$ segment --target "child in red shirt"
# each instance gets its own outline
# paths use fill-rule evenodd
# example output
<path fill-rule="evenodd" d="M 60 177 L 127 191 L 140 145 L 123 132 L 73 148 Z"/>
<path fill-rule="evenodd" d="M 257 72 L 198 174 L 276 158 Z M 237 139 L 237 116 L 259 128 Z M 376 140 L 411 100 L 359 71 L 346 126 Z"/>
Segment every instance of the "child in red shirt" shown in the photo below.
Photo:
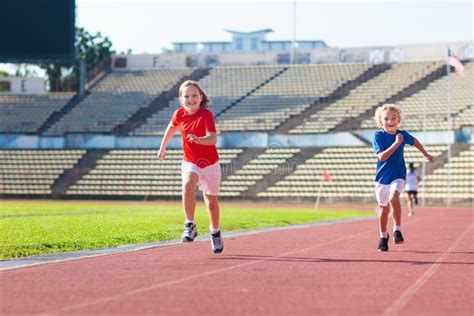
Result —
<path fill-rule="evenodd" d="M 181 107 L 174 112 L 171 121 L 166 130 L 157 155 L 159 159 L 165 159 L 166 147 L 178 129 L 181 131 L 184 155 L 181 167 L 182 177 L 182 189 L 183 193 L 182 200 L 186 220 L 181 242 L 192 242 L 197 235 L 197 229 L 194 219 L 196 203 L 195 192 L 196 185 L 203 191 L 204 199 L 208 212 L 210 220 L 211 248 L 214 253 L 220 253 L 223 249 L 223 243 L 220 230 L 218 196 L 221 179 L 221 172 L 216 145 L 217 140 L 215 123 L 212 112 L 207 109 L 210 100 L 197 82 L 188 79 L 179 88 L 179 100 Z"/>

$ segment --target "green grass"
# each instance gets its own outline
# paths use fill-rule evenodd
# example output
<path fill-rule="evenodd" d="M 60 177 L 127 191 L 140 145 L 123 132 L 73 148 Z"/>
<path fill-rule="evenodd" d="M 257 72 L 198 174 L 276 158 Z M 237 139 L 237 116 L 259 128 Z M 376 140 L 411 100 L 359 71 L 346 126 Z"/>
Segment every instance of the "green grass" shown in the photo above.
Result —
<path fill-rule="evenodd" d="M 178 239 L 181 235 L 184 216 L 179 202 L 139 202 L 117 201 L 113 202 L 95 201 L 55 201 L 33 200 L 5 200 L 0 203 L 0 260 L 57 252 L 104 248 L 128 244 L 170 240 Z M 221 226 L 224 231 L 229 231 L 315 222 L 325 220 L 373 216 L 371 212 L 355 210 L 316 210 L 312 208 L 262 208 L 258 205 L 250 207 L 223 203 L 221 207 Z M 196 221 L 201 230 L 207 230 L 209 223 L 205 208 L 197 204 Z"/>

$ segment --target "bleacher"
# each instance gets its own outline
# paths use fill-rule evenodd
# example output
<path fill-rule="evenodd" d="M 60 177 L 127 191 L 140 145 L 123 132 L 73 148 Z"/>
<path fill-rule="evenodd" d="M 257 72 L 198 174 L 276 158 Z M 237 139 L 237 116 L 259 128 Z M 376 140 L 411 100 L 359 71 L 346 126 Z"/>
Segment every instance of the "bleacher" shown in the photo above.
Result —
<path fill-rule="evenodd" d="M 356 199 L 368 201 L 373 198 L 375 168 L 377 160 L 376 156 L 372 148 L 368 146 L 362 147 L 340 147 L 326 148 L 320 153 L 315 154 L 313 157 L 298 165 L 295 171 L 276 183 L 275 185 L 268 187 L 266 191 L 258 193 L 258 197 L 267 198 L 300 198 L 315 199 L 321 190 L 321 197 L 337 199 Z M 423 160 L 423 157 L 414 147 L 408 146 L 405 149 L 405 156 L 406 162 L 414 162 L 416 167 L 419 167 Z M 427 151 L 434 157 L 440 156 L 446 146 L 426 146 Z M 320 190 L 320 187 L 324 171 L 328 172 L 333 180 L 332 182 L 324 181 Z"/>
<path fill-rule="evenodd" d="M 76 197 L 85 196 L 129 196 L 152 197 L 160 196 L 163 197 L 177 197 L 181 196 L 181 171 L 180 167 L 182 158 L 182 150 L 167 150 L 166 159 L 162 161 L 157 159 L 156 154 L 157 150 L 112 150 L 97 162 L 96 168 L 92 170 L 76 183 L 69 187 L 67 191 L 67 195 Z M 240 149 L 219 149 L 220 165 L 224 167 L 232 162 L 242 150 Z"/>
<path fill-rule="evenodd" d="M 449 162 L 444 163 L 442 167 L 437 169 L 431 174 L 426 177 L 426 190 L 425 197 L 428 199 L 448 199 L 448 192 L 452 200 L 459 200 L 474 201 L 474 145 L 470 145 L 468 149 L 463 151 L 457 156 L 452 158 L 449 165 Z M 420 196 L 423 197 L 423 192 Z"/>
<path fill-rule="evenodd" d="M 222 198 L 313 200 L 318 194 L 323 171 L 328 170 L 334 182 L 323 182 L 321 197 L 333 200 L 359 200 L 373 203 L 374 174 L 376 158 L 370 145 L 354 147 L 336 147 L 327 142 L 309 149 L 292 145 L 289 137 L 330 136 L 341 123 L 351 118 L 359 118 L 361 135 L 375 128 L 372 109 L 422 80 L 427 81 L 435 70 L 443 66 L 443 61 L 392 63 L 389 69 L 367 79 L 360 76 L 371 68 L 369 64 L 307 65 L 225 67 L 212 68 L 199 82 L 212 100 L 210 109 L 214 112 L 219 133 L 224 138 L 228 132 L 257 131 L 266 136 L 284 123 L 288 127 L 287 144 L 278 148 L 243 148 L 235 141 L 221 144 L 223 148 L 218 148 L 224 173 L 220 194 Z M 89 94 L 56 121 L 51 121 L 51 115 L 60 111 L 74 97 L 74 93 L 52 93 L 37 95 L 16 95 L 0 94 L 1 122 L 0 131 L 12 138 L 5 138 L 0 154 L 1 167 L 0 194 L 5 197 L 16 196 L 43 196 L 75 198 L 129 198 L 179 199 L 181 195 L 180 165 L 182 154 L 180 149 L 168 149 L 166 161 L 156 159 L 156 143 L 149 149 L 116 149 L 107 144 L 107 153 L 91 163 L 91 170 L 75 169 L 75 165 L 95 149 L 88 144 L 87 149 L 8 149 L 8 146 L 22 146 L 23 142 L 16 143 L 16 134 L 22 133 L 45 138 L 38 141 L 41 146 L 55 148 L 59 143 L 54 140 L 68 132 L 86 136 L 91 133 L 111 134 L 113 130 L 162 94 L 179 85 L 181 79 L 195 70 L 190 68 L 169 69 L 117 70 L 113 71 L 95 84 Z M 453 130 L 474 126 L 474 108 L 472 94 L 474 63 L 466 62 L 465 76 L 461 78 L 453 74 L 432 80 L 429 84 L 424 84 L 408 96 L 393 101 L 401 106 L 403 118 L 401 128 L 411 132 L 422 130 L 422 103 L 428 106 L 426 131 L 434 131 L 433 138 L 446 129 L 446 106 L 448 90 L 452 106 Z M 448 186 L 454 200 L 465 202 L 474 199 L 473 184 L 473 146 L 460 148 L 456 142 L 457 150 L 451 159 L 451 168 L 447 166 L 446 145 L 425 146 L 440 162 L 428 168 L 424 193 L 420 192 L 420 198 L 444 200 L 448 198 Z M 174 111 L 179 105 L 176 97 L 167 100 L 168 104 L 149 117 L 146 123 L 131 133 L 128 138 L 140 136 L 147 140 L 163 133 Z M 423 157 L 414 148 L 406 146 L 406 163 L 413 161 L 418 168 Z M 357 79 L 356 85 L 349 85 L 349 93 L 333 94 L 340 88 Z M 50 127 L 43 136 L 37 133 L 47 120 Z M 470 130 L 464 129 L 461 142 L 468 143 Z M 316 101 L 322 98 L 327 102 L 320 110 Z M 307 109 L 313 110 L 311 117 L 300 117 Z M 62 176 L 72 172 L 77 172 L 63 182 Z M 63 138 L 65 148 L 69 148 L 69 138 Z M 290 161 L 296 164 L 286 169 Z M 56 190 L 58 185 L 65 185 L 61 190 Z M 369 119 L 362 115 L 371 112 Z M 300 161 L 294 157 L 306 157 Z M 25 148 L 31 145 L 28 139 Z M 448 173 L 452 182 L 447 182 Z"/>
<path fill-rule="evenodd" d="M 70 100 L 76 93 L 64 92 L 62 93 L 30 94 L 23 95 L 17 94 L 12 95 L 0 93 L 0 133 L 36 133 L 42 125 L 53 113 L 61 110 Z"/>
<path fill-rule="evenodd" d="M 206 93 L 211 98 L 210 110 L 217 116 L 228 107 L 229 107 L 240 99 L 250 94 L 261 85 L 265 83 L 280 72 L 284 70 L 284 67 L 273 66 L 265 67 L 217 67 L 212 69 L 209 73 L 209 75 L 198 81 L 200 85 Z M 177 96 L 163 109 L 149 118 L 145 124 L 132 133 L 134 135 L 163 135 L 173 113 L 179 106 L 179 101 Z"/>
<path fill-rule="evenodd" d="M 276 172 L 280 172 L 279 168 L 283 165 L 282 169 L 286 172 L 285 164 L 293 158 L 295 154 L 299 152 L 300 148 L 267 148 L 262 153 L 247 161 L 238 169 L 221 182 L 221 196 L 229 196 L 236 197 L 240 196 L 252 186 L 265 177 L 263 176 Z"/>
<path fill-rule="evenodd" d="M 123 123 L 135 113 L 142 108 L 147 106 L 162 93 L 168 90 L 180 80 L 183 76 L 188 75 L 192 72 L 192 68 L 172 68 L 170 69 L 149 69 L 137 71 L 117 70 L 108 75 L 93 88 L 90 95 L 88 96 L 55 124 L 45 132 L 45 135 L 62 135 L 66 133 L 93 132 L 99 133 L 104 132 L 110 133 L 118 125 Z"/>
<path fill-rule="evenodd" d="M 442 66 L 442 62 L 406 62 L 391 65 L 390 69 L 371 79 L 350 92 L 349 95 L 331 104 L 322 110 L 315 113 L 305 120 L 301 124 L 288 132 L 294 134 L 301 133 L 325 133 L 334 128 L 345 120 L 351 118 L 355 118 L 378 105 L 416 82 Z"/>
<path fill-rule="evenodd" d="M 51 188 L 55 181 L 68 169 L 72 169 L 77 162 L 86 152 L 86 150 L 0 150 L 0 194 L 5 195 L 46 195 L 52 193 Z"/>
<path fill-rule="evenodd" d="M 473 100 L 474 74 L 474 63 L 470 62 L 465 64 L 465 77 L 460 77 L 454 73 L 450 73 L 449 77 L 445 76 L 430 83 L 428 87 L 424 89 L 412 96 L 396 103 L 402 108 L 403 122 L 403 128 L 411 131 L 430 130 L 448 130 L 447 111 L 448 103 L 451 103 L 451 111 L 453 116 L 452 129 L 458 129 L 462 126 L 474 126 L 474 104 Z M 361 123 L 361 129 L 366 129 L 375 128 L 375 122 L 371 118 Z M 426 111 L 426 118 L 424 127 L 424 111 Z M 450 93 L 448 94 L 448 88 Z"/>
<path fill-rule="evenodd" d="M 347 82 L 356 78 L 369 69 L 370 64 L 355 64 L 313 65 L 290 65 L 287 70 L 277 77 L 222 114 L 217 117 L 217 127 L 219 131 L 271 131 L 292 116 L 299 114 L 310 107 L 312 103 L 320 98 L 326 97 Z"/>

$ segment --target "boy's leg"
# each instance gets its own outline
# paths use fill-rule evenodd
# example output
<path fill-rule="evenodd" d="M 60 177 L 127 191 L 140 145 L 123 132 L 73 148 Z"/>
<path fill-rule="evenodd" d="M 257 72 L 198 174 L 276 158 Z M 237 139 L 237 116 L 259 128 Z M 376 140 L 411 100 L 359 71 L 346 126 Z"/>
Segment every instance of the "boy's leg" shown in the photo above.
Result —
<path fill-rule="evenodd" d="M 389 236 L 387 230 L 388 215 L 390 210 L 389 201 L 389 186 L 378 183 L 376 186 L 375 191 L 376 198 L 379 206 L 379 217 L 378 215 L 379 223 L 379 227 L 380 237 L 378 247 L 378 251 L 388 251 L 388 240 Z"/>
<path fill-rule="evenodd" d="M 401 224 L 401 213 L 400 196 L 400 192 L 402 192 L 405 184 L 405 181 L 402 179 L 397 179 L 391 182 L 390 186 L 389 201 L 392 208 L 393 214 L 394 223 L 398 228 Z"/>
<path fill-rule="evenodd" d="M 399 198 L 401 190 L 403 186 L 404 182 L 403 180 L 395 180 L 392 189 L 390 193 L 390 204 L 392 208 L 393 214 L 394 225 L 393 234 L 393 242 L 397 244 L 403 243 L 404 239 L 401 230 L 401 209 L 400 198 Z"/>
<path fill-rule="evenodd" d="M 390 211 L 390 209 L 389 205 L 385 206 L 380 205 L 379 208 L 379 228 L 381 236 L 382 238 L 382 234 L 386 234 L 387 232 L 388 215 Z M 386 236 L 387 235 L 383 236 L 386 237 Z"/>
<path fill-rule="evenodd" d="M 390 204 L 392 207 L 393 213 L 393 217 L 395 225 L 400 226 L 401 224 L 401 208 L 399 196 L 401 194 L 397 191 L 392 191 L 390 197 Z"/>
<path fill-rule="evenodd" d="M 375 194 L 379 208 L 378 219 L 379 217 L 379 227 L 381 236 L 387 233 L 387 229 L 388 215 L 390 211 L 389 200 L 389 195 L 390 193 L 389 186 L 381 184 L 377 184 L 375 190 Z"/>
<path fill-rule="evenodd" d="M 388 215 L 390 210 L 390 206 L 388 205 L 384 206 L 380 205 L 379 208 L 379 223 L 380 237 L 378 247 L 378 251 L 384 252 L 389 250 L 388 243 L 389 236 L 387 230 Z"/>

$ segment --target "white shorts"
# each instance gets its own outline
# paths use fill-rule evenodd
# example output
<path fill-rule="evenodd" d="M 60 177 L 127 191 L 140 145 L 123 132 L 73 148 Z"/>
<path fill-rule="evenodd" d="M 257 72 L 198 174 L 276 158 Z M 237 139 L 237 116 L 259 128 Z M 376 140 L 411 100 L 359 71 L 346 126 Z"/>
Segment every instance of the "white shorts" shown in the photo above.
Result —
<path fill-rule="evenodd" d="M 219 162 L 204 168 L 200 168 L 194 164 L 186 161 L 182 161 L 181 168 L 182 178 L 182 182 L 184 186 L 185 177 L 190 173 L 196 173 L 199 178 L 197 185 L 202 192 L 207 195 L 218 195 L 221 181 L 221 170 Z"/>
<path fill-rule="evenodd" d="M 401 179 L 396 179 L 389 184 L 387 185 L 376 183 L 375 191 L 375 195 L 379 206 L 387 206 L 389 202 L 390 194 L 392 192 L 397 191 L 400 193 L 402 192 L 405 184 L 405 180 Z"/>

